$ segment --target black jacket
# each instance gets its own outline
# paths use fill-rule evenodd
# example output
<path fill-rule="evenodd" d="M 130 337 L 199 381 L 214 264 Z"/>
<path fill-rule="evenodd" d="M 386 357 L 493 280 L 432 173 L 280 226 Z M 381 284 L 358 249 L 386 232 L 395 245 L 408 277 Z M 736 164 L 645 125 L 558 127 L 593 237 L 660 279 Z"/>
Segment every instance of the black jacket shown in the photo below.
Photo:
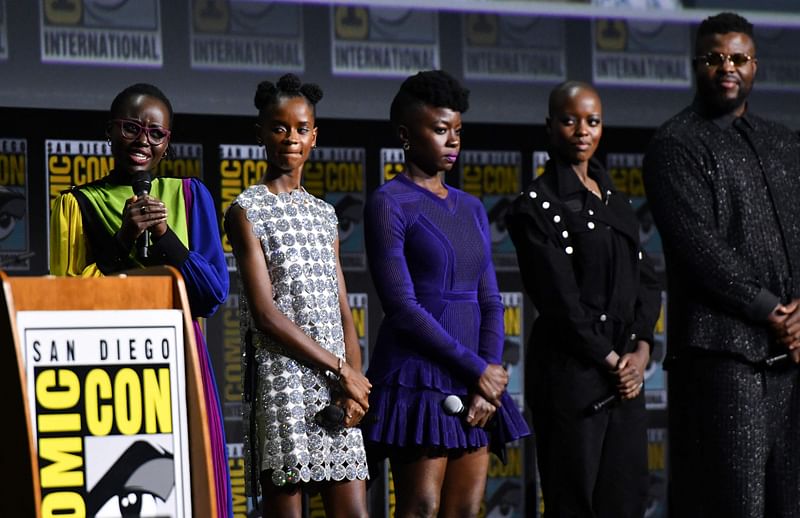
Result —
<path fill-rule="evenodd" d="M 515 201 L 507 217 L 508 230 L 516 247 L 520 270 L 526 290 L 539 313 L 531 340 L 531 347 L 534 357 L 548 349 L 568 352 L 580 360 L 605 366 L 604 358 L 614 349 L 620 354 L 631 352 L 637 339 L 653 343 L 653 329 L 660 310 L 660 288 L 651 263 L 640 247 L 637 220 L 627 197 L 617 191 L 599 162 L 591 160 L 589 174 L 597 183 L 603 194 L 602 201 L 585 188 L 569 165 L 550 160 L 544 170 Z"/>
<path fill-rule="evenodd" d="M 796 134 L 787 128 L 750 114 L 737 119 L 730 115 L 715 119 L 705 115 L 701 104 L 695 103 L 665 123 L 651 141 L 644 161 L 644 182 L 654 218 L 661 235 L 665 253 L 669 299 L 668 330 L 669 337 L 668 356 L 673 359 L 688 348 L 703 349 L 756 362 L 778 352 L 766 324 L 768 315 L 779 302 L 787 302 L 800 295 L 800 208 L 800 142 Z"/>

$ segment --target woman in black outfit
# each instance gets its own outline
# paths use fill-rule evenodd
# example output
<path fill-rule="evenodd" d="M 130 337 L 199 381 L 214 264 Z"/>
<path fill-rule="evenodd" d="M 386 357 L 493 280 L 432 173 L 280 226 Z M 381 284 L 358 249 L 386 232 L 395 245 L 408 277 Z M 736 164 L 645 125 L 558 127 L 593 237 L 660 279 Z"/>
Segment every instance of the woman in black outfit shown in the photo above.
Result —
<path fill-rule="evenodd" d="M 626 196 L 616 191 L 605 169 L 593 157 L 602 133 L 602 109 L 598 93 L 588 84 L 570 81 L 557 86 L 550 94 L 547 127 L 551 157 L 542 173 L 515 202 L 506 222 L 516 247 L 524 286 L 539 312 L 530 341 L 526 389 L 532 412 L 546 517 L 643 517 L 648 490 L 646 419 L 642 382 L 653 341 L 653 330 L 660 307 L 659 286 L 651 265 L 640 246 L 637 220 Z M 600 411 L 591 411 L 594 403 L 615 394 L 614 402 Z"/>

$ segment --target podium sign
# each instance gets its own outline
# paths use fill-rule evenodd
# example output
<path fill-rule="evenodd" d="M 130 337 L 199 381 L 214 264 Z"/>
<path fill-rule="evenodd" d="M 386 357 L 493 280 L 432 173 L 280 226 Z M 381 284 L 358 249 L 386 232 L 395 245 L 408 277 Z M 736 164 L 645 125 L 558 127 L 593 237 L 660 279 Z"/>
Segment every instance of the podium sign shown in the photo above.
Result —
<path fill-rule="evenodd" d="M 177 517 L 192 516 L 184 359 L 184 316 L 181 310 L 18 311 L 17 322 L 24 363 L 34 443 L 38 454 L 38 474 L 40 479 L 42 516 L 92 516 L 103 517 L 142 516 Z"/>

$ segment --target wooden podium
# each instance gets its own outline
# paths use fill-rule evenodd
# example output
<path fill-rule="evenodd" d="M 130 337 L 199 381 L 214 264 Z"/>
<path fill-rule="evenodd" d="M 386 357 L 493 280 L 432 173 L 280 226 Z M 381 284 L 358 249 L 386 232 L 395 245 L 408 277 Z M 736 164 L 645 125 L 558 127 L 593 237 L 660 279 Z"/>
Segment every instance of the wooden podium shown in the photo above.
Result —
<path fill-rule="evenodd" d="M 4 407 L 7 411 L 2 433 L 7 441 L 0 450 L 0 466 L 4 473 L 4 481 L 0 486 L 0 516 L 41 517 L 41 496 L 38 459 L 29 409 L 25 370 L 17 324 L 17 311 L 176 309 L 183 311 L 184 350 L 189 446 L 192 509 L 195 516 L 217 518 L 210 439 L 204 394 L 191 315 L 184 280 L 174 268 L 164 266 L 131 271 L 118 276 L 94 278 L 38 277 L 10 277 L 0 270 L 3 293 L 0 315 L 0 334 L 6 345 L 0 347 L 0 391 L 4 396 Z"/>

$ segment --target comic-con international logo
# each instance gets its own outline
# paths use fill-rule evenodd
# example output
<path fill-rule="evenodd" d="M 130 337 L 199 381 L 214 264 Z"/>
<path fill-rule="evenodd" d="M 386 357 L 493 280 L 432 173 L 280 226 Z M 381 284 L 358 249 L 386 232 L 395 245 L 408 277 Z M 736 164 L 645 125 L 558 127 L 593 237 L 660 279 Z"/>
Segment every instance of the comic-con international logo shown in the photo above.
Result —
<path fill-rule="evenodd" d="M 222 243 L 229 271 L 236 271 L 236 263 L 229 240 L 222 224 L 224 220 L 224 213 L 236 197 L 247 188 L 257 183 L 266 174 L 267 168 L 266 155 L 263 147 L 256 145 L 238 145 L 220 144 L 219 149 L 220 202 L 220 228 Z"/>
<path fill-rule="evenodd" d="M 365 148 L 320 147 L 313 150 L 304 167 L 303 178 L 303 185 L 308 192 L 324 200 L 334 206 L 338 222 L 338 236 L 340 244 L 340 258 L 343 269 L 358 270 L 364 269 L 366 265 L 364 245 L 363 222 L 363 212 L 366 195 L 364 178 L 365 164 Z"/>
<path fill-rule="evenodd" d="M 117 65 L 162 66 L 162 43 L 160 13 L 160 0 L 41 0 L 41 60 L 46 63 L 75 63 Z"/>
<path fill-rule="evenodd" d="M 521 292 L 500 292 L 504 307 L 504 341 L 502 362 L 509 375 L 507 390 L 521 411 L 524 411 L 524 375 L 523 362 L 524 349 L 522 340 L 523 326 L 523 296 Z"/>
<path fill-rule="evenodd" d="M 37 446 L 42 516 L 141 517 L 180 517 L 190 510 L 188 443 L 183 362 L 180 312 L 142 311 L 19 312 L 18 323 L 22 339 L 33 434 Z M 148 326 L 130 327 L 126 318 L 133 322 L 150 322 Z"/>
<path fill-rule="evenodd" d="M 7 270 L 27 270 L 29 266 L 29 259 L 33 255 L 30 250 L 29 219 L 27 212 L 28 189 L 27 184 L 27 141 L 23 139 L 0 139 L 0 268 Z"/>
<path fill-rule="evenodd" d="M 379 183 L 382 184 L 392 179 L 403 171 L 405 167 L 404 152 L 401 148 L 382 148 L 380 151 L 380 174 Z"/>
<path fill-rule="evenodd" d="M 159 163 L 157 167 L 156 174 L 160 176 L 167 177 L 188 178 L 192 177 L 202 179 L 203 175 L 202 159 L 203 149 L 201 144 L 191 144 L 177 143 L 171 142 L 167 154 Z"/>
<path fill-rule="evenodd" d="M 192 0 L 191 19 L 191 62 L 193 68 L 240 70 L 259 70 L 304 71 L 303 25 L 302 6 L 255 0 Z"/>
<path fill-rule="evenodd" d="M 361 353 L 362 369 L 365 372 L 369 364 L 369 349 L 368 340 L 369 336 L 368 323 L 368 294 L 364 293 L 348 293 L 347 295 L 353 321 L 355 327 Z"/>
<path fill-rule="evenodd" d="M 498 270 L 513 269 L 517 267 L 516 254 L 505 224 L 505 216 L 515 197 L 520 193 L 522 171 L 521 164 L 522 160 L 521 153 L 508 151 L 464 151 L 460 158 L 462 170 L 461 186 L 464 191 L 481 199 L 485 207 L 489 221 L 491 242 L 495 265 Z"/>
<path fill-rule="evenodd" d="M 532 156 L 532 168 L 534 176 L 537 177 L 544 173 L 546 163 L 549 159 L 549 155 L 547 151 L 533 151 Z"/>
<path fill-rule="evenodd" d="M 463 17 L 463 52 L 464 74 L 466 78 L 478 79 L 529 80 L 543 80 L 554 81 L 563 80 L 565 76 L 564 21 L 550 18 L 527 16 L 508 16 L 485 13 L 471 13 Z"/>
<path fill-rule="evenodd" d="M 49 208 L 61 192 L 68 189 L 72 186 L 86 184 L 104 177 L 114 168 L 114 160 L 110 148 L 105 141 L 95 140 L 45 140 L 45 151 L 48 176 Z"/>
<path fill-rule="evenodd" d="M 644 197 L 645 195 L 642 171 L 643 169 L 643 159 L 644 155 L 640 153 L 609 153 L 606 157 L 606 167 L 611 178 L 617 190 L 631 197 Z"/>
<path fill-rule="evenodd" d="M 689 28 L 686 24 L 601 19 L 593 22 L 594 38 L 593 72 L 595 81 L 608 84 L 616 84 L 684 87 L 690 84 L 691 75 L 689 53 Z"/>
<path fill-rule="evenodd" d="M 331 9 L 333 74 L 404 76 L 419 70 L 439 68 L 438 18 L 436 12 L 395 8 L 372 8 L 335 6 Z"/>
<path fill-rule="evenodd" d="M 232 290 L 225 302 L 220 308 L 215 315 L 207 320 L 207 342 L 214 345 L 210 350 L 215 371 L 218 390 L 225 420 L 226 434 L 229 438 L 236 438 L 238 433 L 243 433 L 241 428 L 242 412 L 242 395 L 243 391 L 240 324 L 239 313 L 239 282 L 232 282 Z"/>
<path fill-rule="evenodd" d="M 37 367 L 33 368 L 36 405 L 37 426 L 36 430 L 43 500 L 43 516 L 158 516 L 157 511 L 174 511 L 175 501 L 170 499 L 175 487 L 172 432 L 172 410 L 169 399 L 171 378 L 168 366 L 158 364 L 149 366 L 111 367 Z M 47 345 L 43 344 L 42 354 L 49 354 Z"/>

